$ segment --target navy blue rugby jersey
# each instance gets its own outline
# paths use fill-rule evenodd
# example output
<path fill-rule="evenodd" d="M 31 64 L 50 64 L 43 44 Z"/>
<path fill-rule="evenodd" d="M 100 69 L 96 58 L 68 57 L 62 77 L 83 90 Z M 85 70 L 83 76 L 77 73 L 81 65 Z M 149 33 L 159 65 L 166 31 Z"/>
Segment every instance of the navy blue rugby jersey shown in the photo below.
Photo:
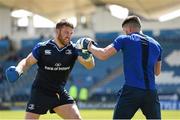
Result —
<path fill-rule="evenodd" d="M 38 43 L 33 49 L 32 52 L 33 56 L 39 61 L 37 63 L 38 67 L 38 71 L 34 82 L 32 87 L 34 88 L 38 88 L 56 92 L 60 90 L 60 88 L 64 88 L 65 85 L 69 75 L 74 65 L 78 55 L 78 53 L 76 49 L 72 43 L 63 47 L 64 48 L 59 48 L 55 42 L 53 41 L 55 40 L 49 40 L 47 41 Z"/>
<path fill-rule="evenodd" d="M 155 89 L 155 85 L 154 66 L 157 61 L 161 61 L 162 53 L 162 49 L 160 45 L 157 41 L 150 37 L 146 35 L 144 35 L 137 33 L 131 33 L 133 34 L 125 35 L 121 35 L 116 38 L 112 44 L 117 51 L 122 50 L 123 54 L 124 73 L 125 75 L 125 85 L 128 85 L 134 87 L 145 89 L 151 89 L 151 90 Z"/>

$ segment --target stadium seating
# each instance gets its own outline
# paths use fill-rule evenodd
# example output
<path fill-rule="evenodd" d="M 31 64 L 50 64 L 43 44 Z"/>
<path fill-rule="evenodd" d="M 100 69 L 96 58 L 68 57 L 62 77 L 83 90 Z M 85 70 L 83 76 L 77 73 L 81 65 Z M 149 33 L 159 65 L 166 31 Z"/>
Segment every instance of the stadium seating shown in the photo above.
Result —
<path fill-rule="evenodd" d="M 144 34 L 149 36 L 153 36 L 153 31 L 151 30 L 144 30 L 143 32 Z"/>
<path fill-rule="evenodd" d="M 95 33 L 95 38 L 98 42 L 100 40 L 107 41 L 111 41 L 115 39 L 119 34 L 119 32 L 98 32 L 100 33 Z"/>
<path fill-rule="evenodd" d="M 166 30 L 160 30 L 160 35 L 158 36 L 166 39 L 178 39 L 180 36 L 180 29 L 173 29 L 169 30 L 165 29 Z"/>
<path fill-rule="evenodd" d="M 2 56 L 8 53 L 10 49 L 10 42 L 7 40 L 0 40 L 0 56 Z"/>
<path fill-rule="evenodd" d="M 30 53 L 35 45 L 43 40 L 39 38 L 32 38 L 30 39 L 22 39 L 21 42 L 21 48 L 18 53 L 19 56 L 23 58 L 24 57 L 28 55 L 28 53 Z"/>
<path fill-rule="evenodd" d="M 157 82 L 158 92 L 162 94 L 167 92 L 170 93 L 177 93 L 180 91 L 179 89 L 180 83 L 178 79 L 179 79 L 180 75 L 179 69 L 180 65 L 176 64 L 174 65 L 173 61 L 174 62 L 176 62 L 179 58 L 179 56 L 174 56 L 169 60 L 168 60 L 174 52 L 180 51 L 180 41 L 176 38 L 170 39 L 165 37 L 167 32 L 163 33 L 161 30 L 161 34 L 158 38 L 157 36 L 156 38 L 161 45 L 163 49 L 162 67 L 162 71 L 161 75 L 157 78 Z M 107 76 L 112 75 L 117 68 L 122 68 L 123 63 L 122 54 L 120 51 L 119 53 L 114 56 L 106 61 L 101 61 L 95 58 L 96 66 L 95 68 L 91 70 L 87 70 L 78 62 L 77 61 L 71 73 L 71 77 L 66 86 L 68 90 L 72 84 L 75 84 L 78 88 L 79 89 L 83 87 L 89 88 L 89 89 L 96 85 L 100 82 L 103 82 Z M 30 90 L 36 71 L 36 67 L 34 67 L 24 75 L 21 82 L 18 82 L 13 85 L 12 89 L 8 90 L 9 86 L 12 86 L 6 81 L 4 81 L 4 82 L 0 84 L 0 90 L 3 91 L 7 91 L 3 93 L 0 93 L 0 97 L 4 100 L 9 100 L 11 99 L 15 101 L 26 101 L 29 96 L 30 92 Z M 117 93 L 122 86 L 124 82 L 124 77 L 121 73 L 120 75 L 112 79 L 114 80 L 109 81 L 105 84 L 103 84 L 98 88 L 96 92 L 90 96 L 90 100 L 99 100 L 104 101 L 115 100 L 117 96 Z M 20 50 L 18 55 L 26 56 L 27 54 L 38 41 L 41 41 L 38 39 L 34 39 L 34 41 L 23 40 L 21 46 L 22 44 L 22 49 Z M 108 35 L 102 35 L 99 33 L 96 34 L 96 39 L 98 39 L 98 44 L 100 47 L 104 47 L 111 43 L 112 43 L 113 37 L 110 38 L 110 35 L 113 34 L 115 36 L 119 35 L 117 33 L 111 33 Z M 2 64 L 4 69 L 5 70 L 8 66 L 17 64 L 17 61 L 1 61 L 0 64 Z M 146 35 L 147 34 L 151 35 L 153 31 L 146 31 Z M 74 42 L 80 37 L 74 37 L 74 41 L 72 42 Z M 108 38 L 104 40 L 104 36 Z M 6 43 L 2 43 L 3 44 L 8 44 Z M 178 32 L 177 35 L 178 37 Z"/>

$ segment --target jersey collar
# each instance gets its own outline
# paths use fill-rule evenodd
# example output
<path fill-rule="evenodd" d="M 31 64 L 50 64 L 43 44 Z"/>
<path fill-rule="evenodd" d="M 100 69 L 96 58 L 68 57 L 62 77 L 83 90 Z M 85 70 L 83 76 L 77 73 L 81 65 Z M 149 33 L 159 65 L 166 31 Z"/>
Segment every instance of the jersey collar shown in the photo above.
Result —
<path fill-rule="evenodd" d="M 129 33 L 128 35 L 137 34 L 141 35 L 140 34 L 139 32 L 131 32 L 133 33 Z"/>
<path fill-rule="evenodd" d="M 51 41 L 50 39 L 50 44 L 54 45 L 58 51 L 61 51 L 72 45 L 72 42 L 70 40 L 70 44 L 63 46 L 65 47 L 59 48 L 59 47 L 54 41 L 54 39 L 52 39 Z"/>

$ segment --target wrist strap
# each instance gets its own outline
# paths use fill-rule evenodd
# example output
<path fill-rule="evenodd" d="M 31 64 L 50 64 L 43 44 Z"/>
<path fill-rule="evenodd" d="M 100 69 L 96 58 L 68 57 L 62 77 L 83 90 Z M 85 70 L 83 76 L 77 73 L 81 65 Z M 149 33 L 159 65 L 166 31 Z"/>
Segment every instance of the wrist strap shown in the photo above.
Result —
<path fill-rule="evenodd" d="M 21 75 L 23 74 L 23 71 L 17 67 L 16 66 L 16 70 L 20 76 Z"/>
<path fill-rule="evenodd" d="M 86 62 L 94 61 L 94 58 L 92 54 L 90 54 L 89 58 L 85 59 Z"/>

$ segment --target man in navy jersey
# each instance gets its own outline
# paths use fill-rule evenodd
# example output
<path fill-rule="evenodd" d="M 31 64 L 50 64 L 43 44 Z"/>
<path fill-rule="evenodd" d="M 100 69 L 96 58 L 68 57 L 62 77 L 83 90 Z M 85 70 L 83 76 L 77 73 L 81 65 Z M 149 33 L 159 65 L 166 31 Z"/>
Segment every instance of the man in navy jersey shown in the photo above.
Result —
<path fill-rule="evenodd" d="M 123 59 L 125 79 L 125 84 L 120 92 L 118 101 L 115 108 L 114 113 L 113 119 L 131 119 L 139 108 L 140 108 L 147 119 L 161 119 L 160 105 L 155 84 L 155 75 L 158 76 L 161 70 L 161 54 L 162 50 L 160 44 L 152 38 L 148 36 L 143 34 L 141 30 L 141 22 L 138 16 L 129 16 L 122 22 L 122 28 L 126 35 L 121 35 L 116 38 L 113 43 L 104 48 L 95 47 L 88 38 L 80 39 L 77 42 L 77 49 L 87 49 L 96 57 L 102 60 L 105 60 L 112 56 L 121 50 L 123 54 Z"/>
<path fill-rule="evenodd" d="M 70 40 L 73 33 L 74 29 L 73 25 L 66 20 L 63 20 L 56 24 L 56 36 L 54 39 L 43 42 L 38 43 L 27 57 L 20 61 L 18 65 L 9 67 L 6 71 L 6 75 L 7 79 L 11 82 L 17 81 L 22 73 L 34 64 L 37 64 L 38 66 L 37 74 L 32 86 L 31 94 L 30 99 L 27 105 L 25 119 L 39 119 L 40 115 L 46 114 L 48 110 L 52 113 L 56 113 L 64 119 L 81 119 L 79 111 L 72 97 L 68 94 L 64 88 L 69 75 L 74 65 L 76 60 L 78 59 L 80 63 L 88 69 L 92 69 L 95 65 L 93 55 L 88 52 L 77 51 L 74 44 Z"/>

